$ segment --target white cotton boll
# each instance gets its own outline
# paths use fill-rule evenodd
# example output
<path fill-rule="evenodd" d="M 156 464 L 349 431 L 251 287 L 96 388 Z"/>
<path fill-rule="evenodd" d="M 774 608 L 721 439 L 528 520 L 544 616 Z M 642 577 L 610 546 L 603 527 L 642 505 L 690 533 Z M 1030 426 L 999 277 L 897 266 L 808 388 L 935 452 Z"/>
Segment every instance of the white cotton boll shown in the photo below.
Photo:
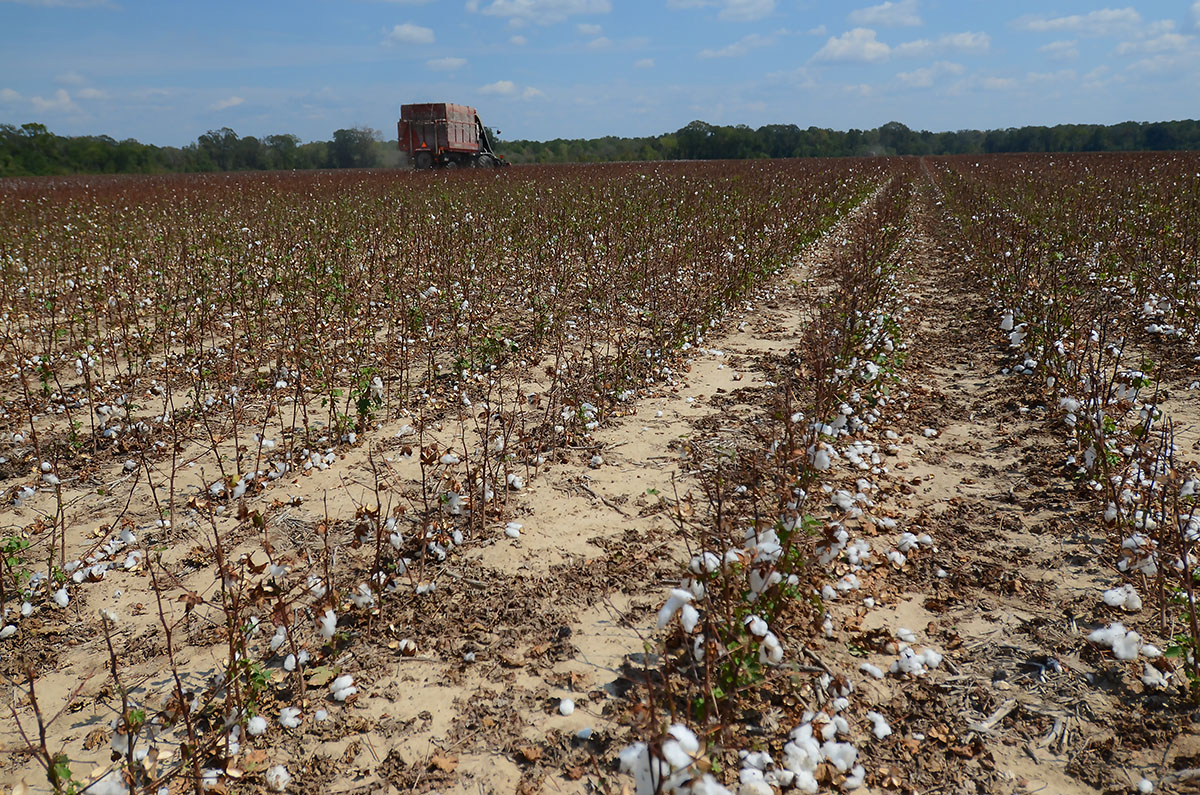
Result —
<path fill-rule="evenodd" d="M 331 683 L 329 687 L 331 693 L 336 691 L 345 689 L 353 686 L 354 682 L 352 675 L 347 674 L 335 678 Z"/>
<path fill-rule="evenodd" d="M 355 605 L 360 608 L 365 608 L 375 606 L 375 596 L 367 583 L 361 583 L 358 587 L 356 591 L 350 593 L 350 598 Z"/>
<path fill-rule="evenodd" d="M 693 595 L 688 591 L 676 588 L 671 590 L 667 601 L 658 613 L 657 628 L 661 630 L 666 627 L 683 606 L 690 603 L 693 599 Z"/>
<path fill-rule="evenodd" d="M 825 584 L 822 589 L 821 594 L 822 599 L 829 601 L 836 600 L 837 598 L 837 593 L 831 585 Z"/>
<path fill-rule="evenodd" d="M 509 473 L 506 480 L 508 486 L 511 490 L 516 491 L 523 489 L 525 484 L 523 479 L 518 475 L 514 473 Z"/>
<path fill-rule="evenodd" d="M 903 532 L 897 544 L 897 550 L 902 553 L 907 553 L 918 546 L 918 539 L 916 535 L 910 532 Z"/>
<path fill-rule="evenodd" d="M 1125 636 L 1115 639 L 1112 644 L 1112 650 L 1115 657 L 1120 660 L 1132 660 L 1137 659 L 1141 646 L 1141 636 L 1137 633 L 1130 630 Z"/>
<path fill-rule="evenodd" d="M 674 724 L 669 728 L 668 732 L 680 745 L 682 749 L 690 755 L 694 755 L 698 753 L 700 747 L 698 738 L 694 732 L 686 726 L 679 724 Z"/>
<path fill-rule="evenodd" d="M 300 718 L 301 710 L 296 707 L 285 707 L 280 710 L 279 717 L 279 722 L 284 728 L 293 729 L 297 728 L 302 723 Z"/>
<path fill-rule="evenodd" d="M 1154 790 L 1154 783 L 1148 779 L 1143 777 L 1138 783 L 1137 787 L 1138 791 L 1141 795 L 1150 795 Z"/>
<path fill-rule="evenodd" d="M 284 765 L 278 764 L 268 769 L 265 774 L 265 778 L 268 785 L 272 791 L 279 792 L 285 791 L 292 778 Z"/>
<path fill-rule="evenodd" d="M 897 629 L 895 634 L 898 639 L 907 643 L 916 643 L 916 637 L 912 630 L 902 627 Z"/>
<path fill-rule="evenodd" d="M 286 671 L 290 672 L 295 670 L 297 666 L 296 656 L 293 654 L 288 654 L 284 661 L 283 666 Z"/>
<path fill-rule="evenodd" d="M 346 701 L 349 697 L 357 693 L 357 688 L 353 686 L 349 686 L 335 691 L 331 691 L 331 697 L 337 701 L 342 702 Z"/>
<path fill-rule="evenodd" d="M 1158 647 L 1152 644 L 1144 644 L 1140 651 L 1142 655 L 1148 658 L 1156 658 L 1162 656 L 1162 652 L 1158 648 Z"/>
<path fill-rule="evenodd" d="M 939 431 L 933 428 L 928 427 L 923 430 L 923 435 L 928 438 L 936 437 L 939 433 Z"/>
<path fill-rule="evenodd" d="M 857 750 L 849 743 L 827 741 L 822 745 L 821 750 L 822 755 L 836 767 L 842 773 L 848 772 L 853 765 L 857 757 Z"/>
<path fill-rule="evenodd" d="M 279 648 L 283 645 L 287 637 L 287 628 L 281 625 L 276 628 L 269 644 L 271 653 L 277 652 Z"/>
<path fill-rule="evenodd" d="M 931 648 L 926 647 L 918 657 L 924 665 L 931 669 L 935 669 L 940 666 L 943 659 L 943 655 Z"/>
<path fill-rule="evenodd" d="M 855 765 L 845 779 L 842 785 L 843 790 L 848 791 L 852 791 L 858 789 L 863 786 L 865 779 L 865 768 L 861 765 Z"/>
<path fill-rule="evenodd" d="M 661 747 L 661 752 L 664 760 L 670 765 L 672 769 L 677 770 L 685 768 L 692 763 L 692 759 L 676 740 L 672 739 L 664 742 Z"/>
<path fill-rule="evenodd" d="M 699 621 L 700 616 L 698 611 L 691 604 L 684 604 L 680 610 L 680 622 L 685 633 L 690 634 L 693 632 Z"/>
<path fill-rule="evenodd" d="M 33 613 L 33 607 L 31 603 L 27 601 L 22 603 L 20 610 L 21 617 L 27 617 Z"/>
<path fill-rule="evenodd" d="M 53 487 L 60 485 L 60 479 L 56 475 L 52 474 L 44 474 L 41 479 L 47 484 Z"/>
<path fill-rule="evenodd" d="M 317 722 L 323 722 L 329 720 L 329 714 L 324 708 L 320 708 L 315 711 L 314 716 L 314 720 Z"/>
<path fill-rule="evenodd" d="M 868 711 L 865 716 L 873 722 L 873 732 L 877 739 L 882 739 L 892 734 L 892 731 L 883 715 L 874 711 Z"/>
<path fill-rule="evenodd" d="M 575 710 L 575 705 L 572 699 L 565 698 L 560 701 L 558 709 L 559 713 L 564 716 L 570 716 Z"/>
<path fill-rule="evenodd" d="M 1130 583 L 1123 586 L 1105 591 L 1103 595 L 1103 599 L 1106 605 L 1123 609 L 1127 612 L 1136 612 L 1142 610 L 1142 600 L 1134 587 Z"/>
<path fill-rule="evenodd" d="M 402 549 L 403 545 L 403 535 L 399 532 L 394 532 L 389 535 L 389 541 L 394 550 L 398 551 Z"/>
<path fill-rule="evenodd" d="M 331 607 L 318 620 L 318 628 L 319 634 L 327 640 L 332 638 L 336 632 L 337 622 L 337 615 Z"/>
<path fill-rule="evenodd" d="M 739 775 L 739 795 L 774 795 L 774 790 L 765 780 L 762 770 L 751 768 L 743 768 Z"/>
<path fill-rule="evenodd" d="M 769 632 L 769 628 L 766 622 L 757 615 L 750 615 L 745 619 L 745 623 L 751 633 L 757 637 L 763 637 Z"/>
<path fill-rule="evenodd" d="M 1166 676 L 1158 669 L 1148 662 L 1144 664 L 1144 671 L 1141 678 L 1144 685 L 1149 688 L 1156 689 L 1165 688 L 1168 684 Z"/>
<path fill-rule="evenodd" d="M 62 587 L 54 593 L 53 598 L 56 605 L 61 608 L 66 608 L 70 602 L 70 598 L 66 588 Z"/>
<path fill-rule="evenodd" d="M 521 533 L 522 525 L 515 522 L 509 522 L 505 528 L 505 535 L 515 539 L 519 537 Z"/>
<path fill-rule="evenodd" d="M 135 470 L 138 466 L 136 461 L 132 459 L 129 459 L 124 462 L 123 467 L 124 472 L 131 472 Z"/>
<path fill-rule="evenodd" d="M 884 679 L 884 672 L 873 664 L 867 663 L 862 663 L 859 667 L 860 671 L 864 672 L 877 679 Z"/>
<path fill-rule="evenodd" d="M 90 795 L 128 795 L 129 789 L 120 771 L 114 768 L 86 788 L 86 792 Z"/>
<path fill-rule="evenodd" d="M 1002 318 L 1000 330 L 1006 332 L 1012 331 L 1014 327 L 1014 316 L 1012 312 L 1007 312 Z"/>
<path fill-rule="evenodd" d="M 778 640 L 774 633 L 768 632 L 762 639 L 760 645 L 759 654 L 760 664 L 766 664 L 777 665 L 782 662 L 784 654 L 782 646 Z"/>
<path fill-rule="evenodd" d="M 254 715 L 247 722 L 247 733 L 251 736 L 259 736 L 267 732 L 268 724 L 265 718 L 259 715 Z"/>
<path fill-rule="evenodd" d="M 1194 478 L 1187 481 L 1182 485 L 1179 496 L 1182 499 L 1196 495 L 1197 482 Z"/>

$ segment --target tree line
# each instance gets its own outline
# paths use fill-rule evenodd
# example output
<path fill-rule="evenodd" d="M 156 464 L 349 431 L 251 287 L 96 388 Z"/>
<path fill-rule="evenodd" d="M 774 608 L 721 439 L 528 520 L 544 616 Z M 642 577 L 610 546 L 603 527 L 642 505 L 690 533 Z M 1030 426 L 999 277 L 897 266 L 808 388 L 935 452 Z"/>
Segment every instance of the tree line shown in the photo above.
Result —
<path fill-rule="evenodd" d="M 394 141 L 388 146 L 377 131 L 363 127 L 336 130 L 331 140 L 302 143 L 297 136 L 290 134 L 240 137 L 228 127 L 206 132 L 193 143 L 182 147 L 158 146 L 141 143 L 133 139 L 117 140 L 107 136 L 62 136 L 52 133 L 42 124 L 28 123 L 18 126 L 0 123 L 0 176 L 58 175 L 84 173 L 155 173 L 377 167 L 399 166 L 399 155 Z"/>
<path fill-rule="evenodd" d="M 776 124 L 753 128 L 744 125 L 719 126 L 696 120 L 676 132 L 641 138 L 557 139 L 545 142 L 520 140 L 503 142 L 499 148 L 512 163 L 598 162 L 636 160 L 784 158 L 892 155 L 941 155 L 1001 153 L 1178 150 L 1200 149 L 1200 120 L 1160 122 L 1128 122 L 1112 125 L 1069 124 L 988 130 L 963 130 L 944 132 L 916 131 L 899 122 L 890 122 L 874 129 L 840 131 L 823 128 Z"/>
<path fill-rule="evenodd" d="M 745 125 L 719 126 L 696 120 L 674 132 L 650 137 L 495 141 L 498 151 L 512 163 L 552 163 L 693 159 L 727 159 L 907 155 L 1166 150 L 1200 149 L 1200 120 L 1161 122 L 1126 122 L 1114 125 L 1069 124 L 988 130 L 916 131 L 895 120 L 874 129 L 838 131 L 824 128 L 774 124 L 754 129 Z M 0 176 L 50 175 L 84 173 L 155 173 L 333 168 L 398 167 L 404 163 L 394 141 L 384 141 L 378 131 L 363 126 L 336 130 L 330 140 L 303 143 L 292 134 L 240 137 L 228 127 L 203 133 L 195 143 L 180 147 L 161 147 L 127 139 L 119 141 L 107 136 L 59 136 L 37 122 L 20 125 L 0 124 Z"/>

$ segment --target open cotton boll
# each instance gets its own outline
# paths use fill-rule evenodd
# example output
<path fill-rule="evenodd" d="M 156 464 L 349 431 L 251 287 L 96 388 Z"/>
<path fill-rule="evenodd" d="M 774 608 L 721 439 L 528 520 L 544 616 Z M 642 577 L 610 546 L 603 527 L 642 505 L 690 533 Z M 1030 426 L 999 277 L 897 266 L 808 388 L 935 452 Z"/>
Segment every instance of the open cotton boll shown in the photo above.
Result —
<path fill-rule="evenodd" d="M 877 739 L 882 739 L 893 733 L 885 718 L 880 713 L 873 711 L 868 711 L 865 716 L 873 722 L 873 732 Z"/>
<path fill-rule="evenodd" d="M 1105 591 L 1103 597 L 1105 604 L 1111 607 L 1121 608 L 1127 612 L 1136 612 L 1142 609 L 1142 601 L 1135 588 L 1130 583 L 1119 587 Z"/>
<path fill-rule="evenodd" d="M 861 663 L 858 669 L 877 679 L 884 679 L 884 672 L 875 665 L 868 663 Z"/>
<path fill-rule="evenodd" d="M 119 769 L 113 769 L 87 787 L 85 791 L 91 795 L 127 795 L 130 791 Z"/>
<path fill-rule="evenodd" d="M 279 792 L 285 791 L 292 778 L 284 765 L 278 764 L 268 769 L 265 774 L 265 780 L 272 791 Z"/>
<path fill-rule="evenodd" d="M 680 622 L 685 633 L 690 634 L 694 631 L 699 621 L 700 615 L 698 611 L 691 604 L 684 604 L 680 610 Z"/>
<path fill-rule="evenodd" d="M 561 715 L 566 716 L 570 716 L 575 710 L 575 703 L 569 698 L 560 699 L 558 710 Z"/>
<path fill-rule="evenodd" d="M 280 625 L 276 629 L 270 641 L 269 646 L 272 653 L 277 652 L 280 647 L 286 642 L 287 634 L 287 630 L 286 626 Z"/>
<path fill-rule="evenodd" d="M 1168 683 L 1166 675 L 1150 663 L 1148 662 L 1144 664 L 1144 671 L 1142 677 L 1142 681 L 1145 686 L 1155 689 L 1161 689 L 1166 687 Z"/>
<path fill-rule="evenodd" d="M 913 643 L 917 640 L 912 630 L 901 627 L 896 630 L 896 636 L 898 639 L 907 643 Z"/>
<path fill-rule="evenodd" d="M 280 710 L 279 717 L 279 722 L 284 728 L 293 729 L 297 728 L 302 723 L 300 718 L 301 710 L 296 707 L 285 707 Z"/>
<path fill-rule="evenodd" d="M 851 791 L 856 790 L 862 787 L 865 781 L 865 768 L 861 765 L 855 765 L 847 776 L 842 784 L 842 788 L 847 791 Z"/>
<path fill-rule="evenodd" d="M 1000 330 L 1006 332 L 1012 331 L 1014 327 L 1014 316 L 1012 312 L 1008 312 L 1003 315 L 1000 326 Z"/>
<path fill-rule="evenodd" d="M 1112 650 L 1115 657 L 1120 660 L 1133 660 L 1138 658 L 1141 647 L 1141 636 L 1137 633 L 1130 630 L 1124 637 L 1114 640 L 1112 646 Z"/>
<path fill-rule="evenodd" d="M 318 630 L 320 635 L 326 639 L 330 639 L 335 635 L 337 624 L 337 615 L 331 607 L 318 620 Z"/>
<path fill-rule="evenodd" d="M 743 768 L 739 774 L 739 795 L 775 795 L 774 789 L 766 781 L 762 770 L 754 768 Z"/>
<path fill-rule="evenodd" d="M 514 539 L 519 538 L 522 525 L 515 522 L 509 522 L 505 528 L 505 535 Z"/>
<path fill-rule="evenodd" d="M 254 715 L 247 722 L 247 733 L 251 736 L 259 736 L 267 732 L 268 724 L 265 718 L 259 715 Z"/>
<path fill-rule="evenodd" d="M 658 613 L 657 628 L 661 630 L 669 623 L 685 604 L 690 604 L 693 600 L 693 595 L 688 591 L 676 588 L 671 590 L 667 601 Z"/>
<path fill-rule="evenodd" d="M 350 598 L 355 605 L 360 608 L 365 608 L 375 606 L 375 598 L 373 593 L 367 583 L 361 583 L 358 587 L 356 591 L 350 593 Z"/>
<path fill-rule="evenodd" d="M 70 598 L 66 588 L 63 587 L 54 592 L 53 599 L 56 605 L 61 608 L 66 608 L 69 604 Z"/>

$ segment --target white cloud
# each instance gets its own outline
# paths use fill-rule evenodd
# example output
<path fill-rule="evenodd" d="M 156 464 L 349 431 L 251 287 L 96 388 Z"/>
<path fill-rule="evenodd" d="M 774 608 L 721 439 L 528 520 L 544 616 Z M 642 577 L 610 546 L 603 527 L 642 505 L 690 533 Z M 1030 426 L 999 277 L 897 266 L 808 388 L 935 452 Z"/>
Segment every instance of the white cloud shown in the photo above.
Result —
<path fill-rule="evenodd" d="M 640 69 L 647 69 L 655 67 L 655 62 L 653 58 L 644 58 L 634 62 L 634 67 Z"/>
<path fill-rule="evenodd" d="M 990 37 L 985 33 L 962 32 L 958 33 L 944 34 L 935 40 L 923 39 L 902 43 L 891 49 L 892 54 L 899 56 L 922 56 L 937 52 L 981 53 L 987 51 L 990 46 Z"/>
<path fill-rule="evenodd" d="M 821 36 L 827 35 L 827 29 L 826 25 L 822 24 L 810 29 L 807 32 L 808 35 Z"/>
<path fill-rule="evenodd" d="M 1059 40 L 1046 44 L 1039 48 L 1040 52 L 1046 53 L 1049 58 L 1056 60 L 1070 60 L 1079 57 L 1079 52 L 1076 40 Z"/>
<path fill-rule="evenodd" d="M 983 89 L 1000 91 L 1013 89 L 1018 85 L 1018 81 L 1013 78 L 989 77 L 983 77 L 977 82 Z"/>
<path fill-rule="evenodd" d="M 237 96 L 232 96 L 214 103 L 208 107 L 212 110 L 218 111 L 241 105 L 245 102 L 244 98 Z"/>
<path fill-rule="evenodd" d="M 468 0 L 467 10 L 493 16 L 508 17 L 511 23 L 532 23 L 547 25 L 561 22 L 574 15 L 593 14 L 605 14 L 611 11 L 611 0 L 492 0 L 484 5 L 478 0 Z"/>
<path fill-rule="evenodd" d="M 941 77 L 949 75 L 962 75 L 965 71 L 965 66 L 959 63 L 944 61 L 938 61 L 928 67 L 919 68 L 911 71 L 898 73 L 897 78 L 907 86 L 915 88 L 924 88 L 931 87 Z"/>
<path fill-rule="evenodd" d="M 531 86 L 527 86 L 522 92 L 521 97 L 526 100 L 529 100 L 546 96 L 541 90 Z"/>
<path fill-rule="evenodd" d="M 65 85 L 77 86 L 86 84 L 87 79 L 77 72 L 70 71 L 59 75 L 55 78 L 56 82 Z"/>
<path fill-rule="evenodd" d="M 1187 49 L 1195 37 L 1176 33 L 1166 33 L 1159 36 L 1139 41 L 1129 41 L 1121 42 L 1114 51 L 1119 55 L 1138 54 L 1154 54 L 1180 52 Z"/>
<path fill-rule="evenodd" d="M 612 46 L 613 44 L 612 40 L 604 36 L 600 36 L 593 39 L 586 44 L 587 49 L 598 50 L 606 49 Z"/>
<path fill-rule="evenodd" d="M 670 9 L 687 9 L 709 7 L 716 7 L 720 9 L 718 18 L 730 21 L 755 21 L 766 17 L 774 12 L 776 5 L 776 0 L 668 0 L 667 4 Z"/>
<path fill-rule="evenodd" d="M 16 91 L 10 88 L 0 89 L 0 101 L 8 103 L 20 101 L 22 99 L 22 95 Z"/>
<path fill-rule="evenodd" d="M 1053 72 L 1031 72 L 1026 74 L 1026 81 L 1033 84 L 1050 83 L 1054 83 L 1064 87 L 1072 85 L 1078 82 L 1078 73 L 1073 69 L 1066 69 Z"/>
<path fill-rule="evenodd" d="M 1200 0 L 1196 0 L 1191 6 L 1190 13 L 1192 24 L 1195 29 L 1200 30 Z"/>
<path fill-rule="evenodd" d="M 595 37 L 601 35 L 603 31 L 603 27 L 597 24 L 581 23 L 576 25 L 576 28 L 582 35 Z"/>
<path fill-rule="evenodd" d="M 869 28 L 856 28 L 837 37 L 833 37 L 813 56 L 812 61 L 832 61 L 875 62 L 885 60 L 892 56 L 904 57 L 925 56 L 941 52 L 972 53 L 986 52 L 990 47 L 990 37 L 985 33 L 966 32 L 945 34 L 935 40 L 921 39 L 902 43 L 893 47 L 879 40 L 875 31 Z"/>
<path fill-rule="evenodd" d="M 512 95 L 516 93 L 517 89 L 516 85 L 513 81 L 505 80 L 502 80 L 483 86 L 479 89 L 481 93 L 496 95 Z"/>
<path fill-rule="evenodd" d="M 1015 21 L 1014 25 L 1019 29 L 1035 32 L 1068 32 L 1088 36 L 1109 36 L 1124 33 L 1141 24 L 1142 18 L 1135 9 L 1127 7 L 1122 9 L 1101 9 L 1084 14 L 1055 17 L 1035 16 L 1026 16 Z"/>
<path fill-rule="evenodd" d="M 775 11 L 775 0 L 722 0 L 723 7 L 718 16 L 722 19 L 733 21 L 755 21 L 766 17 Z"/>
<path fill-rule="evenodd" d="M 779 37 L 787 34 L 787 30 L 780 30 L 766 35 L 754 33 L 747 35 L 735 42 L 719 49 L 704 49 L 698 55 L 702 58 L 741 57 L 753 50 L 770 46 L 776 43 Z"/>
<path fill-rule="evenodd" d="M 831 37 L 813 57 L 814 61 L 850 61 L 871 62 L 884 60 L 890 55 L 890 48 L 886 43 L 878 41 L 876 31 L 866 28 L 855 28 L 839 36 Z"/>
<path fill-rule="evenodd" d="M 431 70 L 436 71 L 454 71 L 467 65 L 467 59 L 459 57 L 445 57 L 426 61 L 426 67 Z"/>
<path fill-rule="evenodd" d="M 889 0 L 881 4 L 856 10 L 849 14 L 848 19 L 850 23 L 859 26 L 902 27 L 922 26 L 923 21 L 917 11 L 917 0 Z"/>
<path fill-rule="evenodd" d="M 516 46 L 525 46 L 527 43 L 527 37 L 520 35 L 515 35 L 510 37 L 509 42 Z"/>
<path fill-rule="evenodd" d="M 384 43 L 389 45 L 398 44 L 411 44 L 418 45 L 434 43 L 435 38 L 433 29 L 406 22 L 402 24 L 397 24 L 386 34 Z"/>
<path fill-rule="evenodd" d="M 103 99 L 107 99 L 109 95 L 106 91 L 90 87 L 81 89 L 77 93 L 77 97 L 84 99 L 98 100 Z"/>
<path fill-rule="evenodd" d="M 52 99 L 46 99 L 40 96 L 35 96 L 30 99 L 36 112 L 43 112 L 66 111 L 77 112 L 81 110 L 74 102 L 66 90 L 60 88 L 55 93 Z"/>

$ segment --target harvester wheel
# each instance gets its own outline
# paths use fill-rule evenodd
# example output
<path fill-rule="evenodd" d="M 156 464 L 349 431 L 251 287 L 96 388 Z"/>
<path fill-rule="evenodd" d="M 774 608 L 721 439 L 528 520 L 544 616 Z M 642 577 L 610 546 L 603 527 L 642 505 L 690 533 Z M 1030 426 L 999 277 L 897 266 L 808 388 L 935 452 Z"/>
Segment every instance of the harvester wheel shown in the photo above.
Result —
<path fill-rule="evenodd" d="M 458 163 L 454 160 L 446 160 L 443 165 L 443 169 L 454 169 L 458 168 Z"/>
<path fill-rule="evenodd" d="M 416 169 L 421 170 L 430 169 L 432 166 L 432 154 L 426 151 L 420 151 L 414 157 L 414 165 Z"/>
<path fill-rule="evenodd" d="M 496 161 L 492 156 L 485 154 L 479 156 L 476 161 L 476 166 L 480 168 L 496 168 Z"/>

